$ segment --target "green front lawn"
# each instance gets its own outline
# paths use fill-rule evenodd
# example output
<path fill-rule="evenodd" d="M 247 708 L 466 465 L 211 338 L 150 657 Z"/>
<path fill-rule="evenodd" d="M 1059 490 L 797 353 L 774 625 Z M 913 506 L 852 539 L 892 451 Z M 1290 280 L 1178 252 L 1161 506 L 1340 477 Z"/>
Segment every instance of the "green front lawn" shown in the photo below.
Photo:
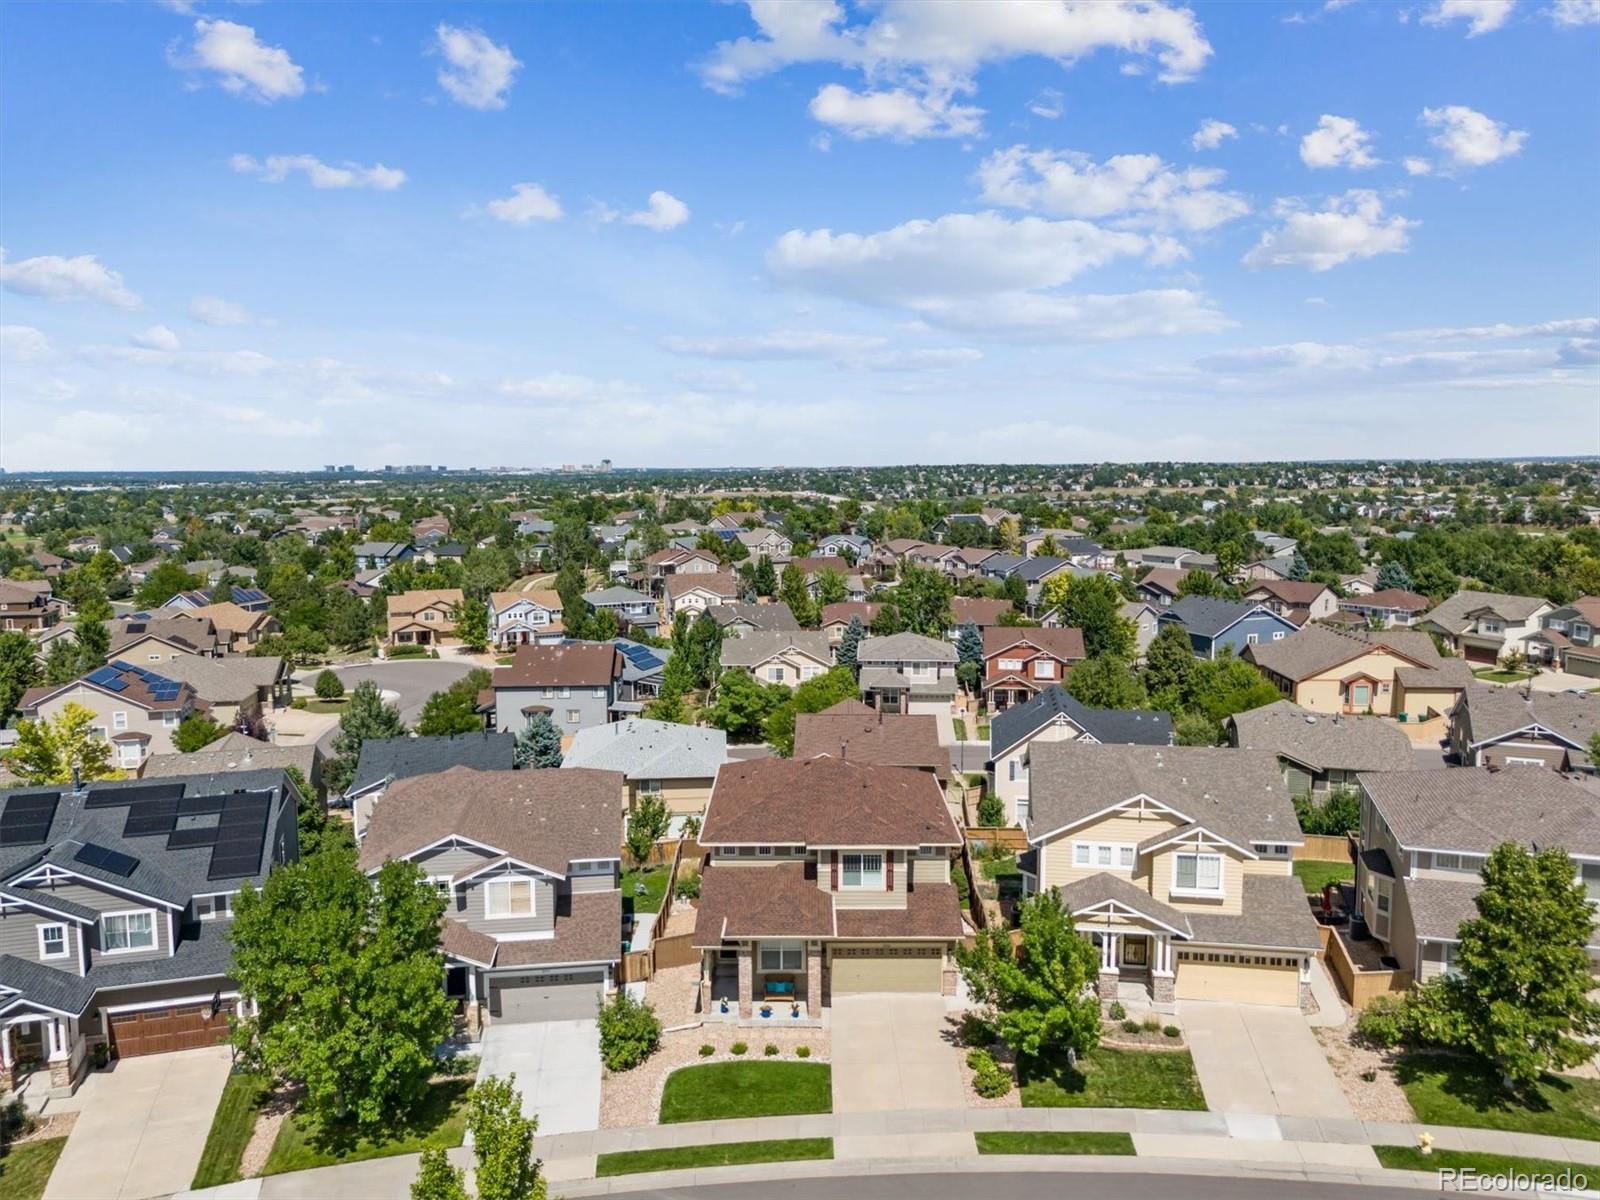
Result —
<path fill-rule="evenodd" d="M 67 1140 L 62 1137 L 36 1141 L 13 1147 L 0 1157 L 0 1194 L 8 1200 L 39 1200 Z"/>
<path fill-rule="evenodd" d="M 1416 1053 L 1405 1056 L 1396 1064 L 1396 1075 L 1420 1123 L 1485 1128 L 1600 1141 L 1600 1080 L 1548 1075 L 1525 1097 L 1508 1097 L 1493 1069 L 1471 1058 Z"/>
<path fill-rule="evenodd" d="M 241 1157 L 253 1131 L 259 1103 L 269 1091 L 270 1079 L 263 1075 L 242 1073 L 230 1075 L 217 1108 L 191 1188 L 196 1189 L 208 1188 L 240 1180 Z"/>
<path fill-rule="evenodd" d="M 348 701 L 344 699 L 334 700 L 327 700 L 316 698 L 307 700 L 303 711 L 324 714 L 342 714 L 346 709 Z"/>
<path fill-rule="evenodd" d="M 1492 668 L 1486 668 L 1472 671 L 1476 678 L 1490 682 L 1502 684 L 1513 683 L 1532 678 L 1537 673 L 1530 671 L 1508 671 Z"/>
<path fill-rule="evenodd" d="M 472 1080 L 454 1080 L 432 1085 L 417 1113 L 407 1122 L 385 1128 L 374 1135 L 363 1134 L 350 1122 L 340 1122 L 324 1127 L 297 1114 L 284 1121 L 261 1174 L 269 1175 L 402 1154 L 417 1153 L 430 1148 L 451 1148 L 462 1144 L 466 1127 L 466 1098 L 472 1086 Z"/>
<path fill-rule="evenodd" d="M 638 1173 L 687 1169 L 699 1167 L 827 1159 L 833 1159 L 833 1142 L 831 1138 L 811 1138 L 742 1142 L 599 1154 L 596 1161 L 596 1177 L 601 1178 Z"/>
<path fill-rule="evenodd" d="M 621 879 L 621 891 L 624 910 L 636 913 L 658 913 L 663 903 L 670 874 L 670 864 L 642 869 L 636 867 L 623 873 Z M 642 882 L 644 886 L 644 894 L 637 894 L 637 885 Z"/>
<path fill-rule="evenodd" d="M 1136 1051 L 1099 1046 L 1080 1059 L 1077 1069 L 1067 1065 L 1064 1059 L 1019 1061 L 1022 1107 L 1116 1107 L 1205 1110 L 1206 1105 L 1190 1054 L 1186 1051 Z"/>
<path fill-rule="evenodd" d="M 1567 1171 L 1600 1179 L 1600 1169 L 1591 1164 L 1475 1152 L 1436 1149 L 1427 1156 L 1414 1146 L 1373 1146 L 1373 1151 L 1382 1166 L 1389 1169 L 1419 1171 L 1433 1173 L 1443 1168 L 1472 1169 L 1483 1175 L 1523 1174 L 1528 1175 L 1559 1175 Z"/>
<path fill-rule="evenodd" d="M 1007 1155 L 1026 1154 L 1049 1155 L 1111 1155 L 1130 1156 L 1136 1153 L 1130 1134 L 1117 1132 L 1021 1132 L 998 1131 L 974 1133 L 979 1155 Z"/>
<path fill-rule="evenodd" d="M 1354 876 L 1353 864 L 1347 862 L 1329 862 L 1306 860 L 1299 860 L 1294 862 L 1292 867 L 1294 875 L 1301 880 L 1307 894 L 1320 894 L 1325 884 L 1352 880 Z"/>
<path fill-rule="evenodd" d="M 831 1068 L 826 1064 L 763 1061 L 718 1063 L 681 1068 L 669 1076 L 662 1096 L 660 1123 L 673 1123 L 734 1118 L 823 1113 L 831 1112 Z"/>
<path fill-rule="evenodd" d="M 954 735 L 958 741 L 963 742 L 967 741 L 967 727 L 964 720 L 960 718 L 953 718 L 953 725 Z"/>

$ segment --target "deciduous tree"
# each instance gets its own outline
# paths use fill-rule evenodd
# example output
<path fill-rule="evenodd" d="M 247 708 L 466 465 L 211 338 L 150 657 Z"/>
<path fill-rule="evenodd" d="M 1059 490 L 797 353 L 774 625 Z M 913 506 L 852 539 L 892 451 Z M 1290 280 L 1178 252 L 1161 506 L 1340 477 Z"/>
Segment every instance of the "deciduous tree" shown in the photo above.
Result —
<path fill-rule="evenodd" d="M 463 1170 L 452 1165 L 444 1149 L 435 1147 L 422 1152 L 418 1175 L 411 1185 L 410 1194 L 411 1200 L 470 1200 L 465 1187 Z"/>
<path fill-rule="evenodd" d="M 18 701 L 27 690 L 43 681 L 44 669 L 37 656 L 35 645 L 25 632 L 12 630 L 0 633 L 0 726 L 4 726 L 15 712 Z"/>
<path fill-rule="evenodd" d="M 753 742 L 761 739 L 765 722 L 773 709 L 787 698 L 787 690 L 781 685 L 765 688 L 747 672 L 738 668 L 730 668 L 722 673 L 718 683 L 716 700 L 707 714 L 707 723 L 726 732 L 730 740 L 737 742 Z"/>
<path fill-rule="evenodd" d="M 69 783 L 75 776 L 84 781 L 112 778 L 117 773 L 111 763 L 111 744 L 94 733 L 96 716 L 90 709 L 69 701 L 52 720 L 22 721 L 17 728 L 18 740 L 7 762 L 10 771 L 25 783 L 31 785 Z"/>
<path fill-rule="evenodd" d="M 425 703 L 416 730 L 420 736 L 444 736 L 477 732 L 484 729 L 484 718 L 477 712 L 478 698 L 481 691 L 492 685 L 492 675 L 486 668 L 477 668 L 447 687 L 433 693 Z"/>
<path fill-rule="evenodd" d="M 505 1078 L 491 1076 L 478 1083 L 469 1096 L 467 1124 L 472 1136 L 475 1160 L 474 1184 L 478 1200 L 545 1200 L 546 1186 L 533 1151 L 537 1120 L 522 1116 L 522 1096 L 515 1088 L 515 1074 Z"/>
<path fill-rule="evenodd" d="M 1147 698 L 1144 686 L 1125 660 L 1110 654 L 1103 654 L 1086 660 L 1074 666 L 1066 681 L 1067 691 L 1080 702 L 1098 708 L 1130 709 L 1144 707 Z"/>
<path fill-rule="evenodd" d="M 452 606 L 451 613 L 455 637 L 468 649 L 474 652 L 483 652 L 489 645 L 488 609 L 485 600 L 466 597 Z"/>
<path fill-rule="evenodd" d="M 656 843 L 666 836 L 670 829 L 671 815 L 665 801 L 659 793 L 644 793 L 639 796 L 629 816 L 625 836 L 626 845 L 635 862 L 641 866 L 649 861 Z"/>
<path fill-rule="evenodd" d="M 228 731 L 227 727 L 222 725 L 200 712 L 195 712 L 184 718 L 173 735 L 173 746 L 179 753 L 191 753 L 199 750 L 224 736 Z"/>
<path fill-rule="evenodd" d="M 1080 577 L 1064 574 L 1047 579 L 1042 587 L 1041 602 L 1044 607 L 1056 609 L 1064 626 L 1082 630 L 1087 657 L 1113 655 L 1130 661 L 1137 649 L 1137 625 L 1120 614 L 1123 598 L 1115 583 L 1107 576 L 1091 575 Z"/>

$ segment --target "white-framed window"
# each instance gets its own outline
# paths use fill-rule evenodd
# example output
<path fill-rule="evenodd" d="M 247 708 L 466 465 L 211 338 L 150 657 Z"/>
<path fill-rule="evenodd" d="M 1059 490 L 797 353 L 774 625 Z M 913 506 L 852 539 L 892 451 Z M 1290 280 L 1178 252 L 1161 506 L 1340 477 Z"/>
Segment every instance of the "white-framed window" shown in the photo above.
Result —
<path fill-rule="evenodd" d="M 487 917 L 496 919 L 532 916 L 535 912 L 534 897 L 534 881 L 527 879 L 500 879 L 488 881 L 485 885 L 485 912 Z"/>
<path fill-rule="evenodd" d="M 1572 630 L 1572 637 L 1574 641 L 1587 642 L 1591 636 L 1592 630 L 1591 626 L 1585 623 L 1574 623 Z"/>
<path fill-rule="evenodd" d="M 1073 866 L 1115 871 L 1131 871 L 1136 863 L 1137 849 L 1133 844 L 1085 842 L 1073 842 Z"/>
<path fill-rule="evenodd" d="M 1520 767 L 1524 766 L 1543 767 L 1545 764 L 1543 759 L 1523 757 L 1507 756 L 1504 761 L 1506 766 Z"/>
<path fill-rule="evenodd" d="M 1173 892 L 1209 895 L 1221 895 L 1223 890 L 1222 854 L 1199 852 L 1178 852 L 1174 856 Z"/>
<path fill-rule="evenodd" d="M 1285 636 L 1284 632 L 1279 631 L 1272 634 L 1272 640 L 1277 641 L 1282 640 Z"/>
<path fill-rule="evenodd" d="M 1017 658 L 1001 658 L 999 661 L 999 666 L 1002 671 L 1018 671 L 1022 669 L 1022 660 Z"/>
<path fill-rule="evenodd" d="M 555 689 L 550 687 L 541 688 L 541 698 L 550 699 L 555 697 Z"/>
<path fill-rule="evenodd" d="M 770 846 L 761 846 L 757 848 L 758 856 L 772 856 L 774 853 L 774 847 Z"/>
<path fill-rule="evenodd" d="M 841 887 L 856 889 L 882 889 L 884 885 L 884 861 L 882 853 L 847 853 L 841 856 Z"/>
<path fill-rule="evenodd" d="M 170 728 L 176 727 L 180 722 L 180 713 L 169 710 L 162 713 L 162 721 L 164 726 Z"/>
<path fill-rule="evenodd" d="M 1259 635 L 1256 633 L 1247 633 L 1246 638 L 1247 644 L 1254 645 L 1259 643 Z"/>
<path fill-rule="evenodd" d="M 117 743 L 119 766 L 137 766 L 142 760 L 142 753 L 140 745 L 135 742 Z"/>
<path fill-rule="evenodd" d="M 43 924 L 38 927 L 39 950 L 41 960 L 49 960 L 67 957 L 69 953 L 69 947 L 67 935 L 67 928 L 65 924 Z"/>
<path fill-rule="evenodd" d="M 1251 848 L 1262 858 L 1271 859 L 1284 859 L 1290 857 L 1290 847 L 1285 844 L 1276 844 L 1254 843 Z"/>
<path fill-rule="evenodd" d="M 795 972 L 805 969 L 805 952 L 804 943 L 800 941 L 764 941 L 760 943 L 759 968 L 762 972 Z"/>
<path fill-rule="evenodd" d="M 784 668 L 780 665 L 774 665 L 767 668 L 767 678 L 769 682 L 780 683 L 784 680 Z"/>
<path fill-rule="evenodd" d="M 1045 679 L 1054 678 L 1056 674 L 1055 663 L 1047 659 L 1037 659 L 1033 665 L 1033 674 L 1035 678 Z"/>
<path fill-rule="evenodd" d="M 432 622 L 437 619 L 437 615 L 435 611 L 431 610 L 425 610 L 422 614 L 423 620 L 427 622 Z"/>
<path fill-rule="evenodd" d="M 581 720 L 581 710 L 577 709 L 567 709 L 566 721 L 570 724 L 578 724 Z"/>
<path fill-rule="evenodd" d="M 153 910 L 135 910 L 131 911 L 103 914 L 101 920 L 101 943 L 103 951 L 108 954 L 125 953 L 154 948 L 156 944 L 155 917 Z"/>
<path fill-rule="evenodd" d="M 570 698 L 572 693 L 570 686 L 564 686 L 559 689 L 560 698 Z"/>
<path fill-rule="evenodd" d="M 639 782 L 639 791 L 641 795 L 646 795 L 650 796 L 659 795 L 662 790 L 662 784 L 660 779 L 646 779 Z"/>

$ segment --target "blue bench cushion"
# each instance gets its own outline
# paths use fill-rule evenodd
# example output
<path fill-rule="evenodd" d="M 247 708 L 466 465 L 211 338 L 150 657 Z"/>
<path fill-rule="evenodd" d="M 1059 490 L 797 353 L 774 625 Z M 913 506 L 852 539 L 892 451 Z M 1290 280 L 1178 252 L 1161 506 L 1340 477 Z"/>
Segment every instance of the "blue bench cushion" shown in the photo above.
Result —
<path fill-rule="evenodd" d="M 766 993 L 770 995 L 793 995 L 795 991 L 795 983 L 791 980 L 768 980 L 765 985 Z"/>

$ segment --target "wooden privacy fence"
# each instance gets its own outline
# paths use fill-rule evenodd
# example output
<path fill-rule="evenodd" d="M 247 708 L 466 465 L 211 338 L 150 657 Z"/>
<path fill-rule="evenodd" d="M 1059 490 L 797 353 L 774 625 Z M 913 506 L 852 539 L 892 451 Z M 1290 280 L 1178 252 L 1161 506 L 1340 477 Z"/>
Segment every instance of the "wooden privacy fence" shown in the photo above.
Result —
<path fill-rule="evenodd" d="M 1026 852 L 1029 847 L 1027 836 L 1023 829 L 1012 827 L 978 827 L 968 826 L 964 831 L 967 844 L 982 843 L 1002 846 L 1008 853 L 1017 854 Z"/>
<path fill-rule="evenodd" d="M 621 983 L 627 983 L 647 981 L 654 976 L 654 957 L 653 948 L 642 951 L 624 953 L 620 962 L 619 978 Z"/>
<path fill-rule="evenodd" d="M 1337 836 L 1304 834 L 1303 838 L 1304 844 L 1294 848 L 1293 859 L 1300 861 L 1351 862 L 1350 844 L 1349 837 L 1342 835 Z"/>
<path fill-rule="evenodd" d="M 665 894 L 653 928 L 654 935 L 650 947 L 625 953 L 620 961 L 619 976 L 623 983 L 649 981 L 656 971 L 670 967 L 687 965 L 698 960 L 699 952 L 692 945 L 693 933 L 688 933 L 665 937 L 660 935 L 668 926 L 676 899 L 675 894 L 679 876 L 686 863 L 698 872 L 704 853 L 696 841 L 686 839 L 681 841 L 659 843 L 651 861 L 658 864 L 670 860 L 671 866 Z"/>
<path fill-rule="evenodd" d="M 693 946 L 693 932 L 655 939 L 649 952 L 653 958 L 653 969 L 657 971 L 673 967 L 689 965 L 699 961 L 700 951 Z"/>
<path fill-rule="evenodd" d="M 1324 961 L 1333 971 L 1353 1008 L 1360 1012 L 1379 995 L 1394 992 L 1404 992 L 1412 985 L 1414 977 L 1410 971 L 1381 969 L 1376 970 L 1357 967 L 1342 939 L 1335 930 L 1327 926 L 1319 926 L 1319 933 L 1324 945 Z"/>

